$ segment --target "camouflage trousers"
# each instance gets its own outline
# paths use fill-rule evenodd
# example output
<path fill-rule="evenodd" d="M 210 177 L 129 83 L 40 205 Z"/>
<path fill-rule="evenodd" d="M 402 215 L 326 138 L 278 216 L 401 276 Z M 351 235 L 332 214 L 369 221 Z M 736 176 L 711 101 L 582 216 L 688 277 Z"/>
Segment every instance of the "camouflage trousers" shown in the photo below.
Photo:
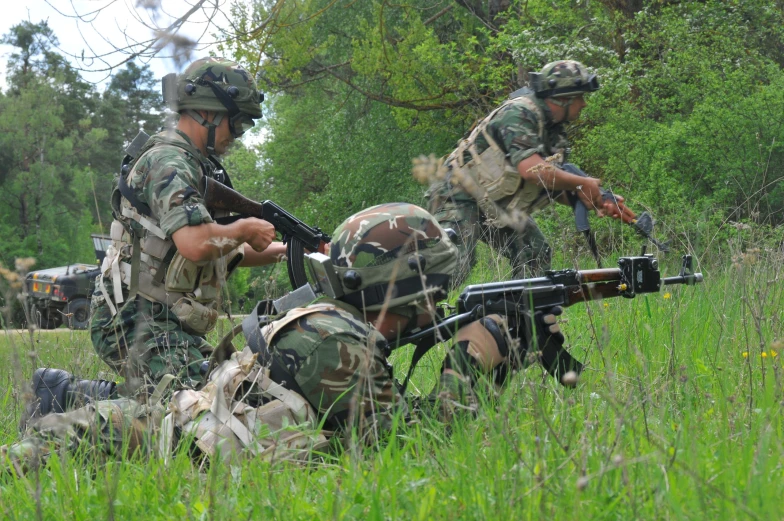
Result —
<path fill-rule="evenodd" d="M 542 275 L 545 271 L 550 269 L 551 257 L 551 249 L 544 236 L 534 220 L 529 215 L 522 231 L 506 227 L 499 228 L 487 223 L 475 200 L 462 190 L 456 189 L 446 182 L 442 182 L 429 189 L 429 210 L 443 227 L 453 229 L 458 235 L 457 246 L 459 253 L 458 266 L 452 280 L 453 287 L 459 286 L 464 282 L 475 262 L 475 249 L 478 240 L 483 241 L 510 261 L 513 270 L 512 277 L 516 279 Z"/>
<path fill-rule="evenodd" d="M 80 456 L 101 462 L 110 459 L 118 459 L 136 454 L 146 454 L 153 450 L 152 436 L 163 419 L 164 408 L 159 405 L 147 406 L 128 398 L 100 401 L 65 413 L 49 414 L 32 423 L 24 438 L 16 443 L 0 447 L 0 469 L 13 470 L 18 475 L 24 474 L 37 464 L 43 464 L 52 452 Z"/>
<path fill-rule="evenodd" d="M 209 358 L 213 348 L 203 337 L 186 332 L 179 320 L 167 306 L 139 298 L 125 303 L 114 317 L 103 299 L 94 299 L 90 325 L 91 338 L 95 351 L 105 363 L 134 387 L 156 385 L 164 375 L 171 374 L 179 380 L 178 388 L 197 388 L 204 379 L 200 372 L 202 363 Z"/>

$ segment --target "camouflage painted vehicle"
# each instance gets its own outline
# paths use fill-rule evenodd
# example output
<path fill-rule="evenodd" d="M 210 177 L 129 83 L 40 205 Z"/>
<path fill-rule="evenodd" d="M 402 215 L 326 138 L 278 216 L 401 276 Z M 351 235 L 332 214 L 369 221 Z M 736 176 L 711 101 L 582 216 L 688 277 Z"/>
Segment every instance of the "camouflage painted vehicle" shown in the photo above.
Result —
<path fill-rule="evenodd" d="M 88 329 L 90 314 L 90 300 L 94 291 L 95 281 L 100 273 L 100 265 L 84 264 L 73 264 L 66 266 L 34 271 L 27 274 L 25 288 L 27 306 L 30 311 L 30 319 L 39 327 L 45 329 L 54 329 L 64 324 L 74 329 Z M 92 235 L 97 260 L 100 263 L 110 242 L 109 238 L 99 235 Z"/>

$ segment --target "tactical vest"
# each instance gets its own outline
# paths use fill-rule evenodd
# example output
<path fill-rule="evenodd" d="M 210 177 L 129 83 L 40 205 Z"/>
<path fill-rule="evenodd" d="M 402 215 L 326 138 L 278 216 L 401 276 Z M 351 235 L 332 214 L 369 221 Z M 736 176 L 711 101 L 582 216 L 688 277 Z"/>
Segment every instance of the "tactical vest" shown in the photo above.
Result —
<path fill-rule="evenodd" d="M 517 169 L 508 161 L 506 153 L 491 136 L 487 128 L 492 119 L 503 109 L 512 105 L 527 108 L 537 115 L 538 123 L 538 132 L 540 139 L 545 140 L 545 113 L 527 94 L 506 101 L 484 118 L 448 157 L 444 164 L 451 169 L 450 176 L 460 184 L 467 177 L 481 187 L 480 193 L 476 194 L 477 204 L 490 223 L 502 226 L 498 219 L 502 213 L 520 213 L 529 214 L 548 205 L 554 195 L 534 183 L 523 181 Z M 481 134 L 488 144 L 488 148 L 479 154 L 476 144 L 476 138 Z M 465 162 L 466 151 L 472 159 Z"/>
<path fill-rule="evenodd" d="M 301 459 L 311 452 L 326 446 L 328 432 L 320 430 L 317 414 L 305 398 L 269 379 L 269 369 L 257 363 L 257 356 L 247 347 L 241 352 L 235 352 L 212 371 L 206 386 L 199 391 L 181 390 L 174 394 L 169 406 L 169 413 L 163 421 L 161 435 L 159 439 L 161 451 L 166 457 L 170 456 L 176 431 L 183 436 L 192 436 L 195 443 L 203 453 L 211 457 L 218 456 L 224 461 L 232 459 L 242 451 L 262 459 Z M 256 386 L 254 396 L 261 394 L 265 403 L 254 407 L 247 403 L 245 395 L 250 386 Z"/>
<path fill-rule="evenodd" d="M 222 284 L 244 257 L 242 244 L 219 259 L 200 262 L 189 261 L 179 254 L 171 238 L 167 238 L 147 206 L 132 194 L 125 179 L 125 173 L 120 173 L 120 185 L 113 191 L 112 202 L 114 217 L 111 227 L 111 244 L 102 263 L 102 273 L 98 280 L 98 286 L 113 316 L 126 298 L 123 294 L 123 283 L 128 289 L 128 301 L 138 295 L 152 302 L 158 302 L 170 307 L 187 331 L 203 336 L 215 327 L 218 316 L 217 302 Z M 183 138 L 173 133 L 159 133 L 149 139 L 129 168 L 128 178 L 133 176 L 140 159 L 156 147 L 176 147 L 198 161 L 201 174 L 215 177 L 216 165 L 199 160 L 201 153 Z M 105 280 L 111 280 L 112 296 L 106 289 Z"/>

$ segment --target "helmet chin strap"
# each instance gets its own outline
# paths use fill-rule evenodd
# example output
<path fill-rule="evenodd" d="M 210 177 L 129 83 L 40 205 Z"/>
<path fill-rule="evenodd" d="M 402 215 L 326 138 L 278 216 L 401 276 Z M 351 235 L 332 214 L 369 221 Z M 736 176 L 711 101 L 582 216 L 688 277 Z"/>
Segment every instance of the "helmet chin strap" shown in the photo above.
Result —
<path fill-rule="evenodd" d="M 569 109 L 577 96 L 569 96 L 564 98 L 569 101 L 562 101 L 558 98 L 550 98 L 550 101 L 554 104 L 564 109 L 564 113 L 563 118 L 559 121 L 553 123 L 561 123 L 568 120 Z"/>
<path fill-rule="evenodd" d="M 214 145 L 215 147 L 215 133 L 216 129 L 220 124 L 225 114 L 221 112 L 217 113 L 212 122 L 209 122 L 193 109 L 189 109 L 185 111 L 186 114 L 208 130 L 207 142 L 205 147 L 208 155 L 213 155 L 215 152 Z"/>

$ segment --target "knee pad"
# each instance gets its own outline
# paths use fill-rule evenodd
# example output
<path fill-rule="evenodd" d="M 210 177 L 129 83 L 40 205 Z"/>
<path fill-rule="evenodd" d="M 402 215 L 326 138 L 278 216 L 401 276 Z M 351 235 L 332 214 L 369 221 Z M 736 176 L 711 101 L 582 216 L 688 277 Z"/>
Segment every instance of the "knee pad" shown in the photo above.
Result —
<path fill-rule="evenodd" d="M 486 374 L 490 373 L 497 367 L 509 361 L 509 336 L 506 330 L 504 322 L 500 315 L 488 315 L 460 329 L 456 334 L 455 354 L 457 366 L 453 368 L 464 374 L 470 368 Z"/>

